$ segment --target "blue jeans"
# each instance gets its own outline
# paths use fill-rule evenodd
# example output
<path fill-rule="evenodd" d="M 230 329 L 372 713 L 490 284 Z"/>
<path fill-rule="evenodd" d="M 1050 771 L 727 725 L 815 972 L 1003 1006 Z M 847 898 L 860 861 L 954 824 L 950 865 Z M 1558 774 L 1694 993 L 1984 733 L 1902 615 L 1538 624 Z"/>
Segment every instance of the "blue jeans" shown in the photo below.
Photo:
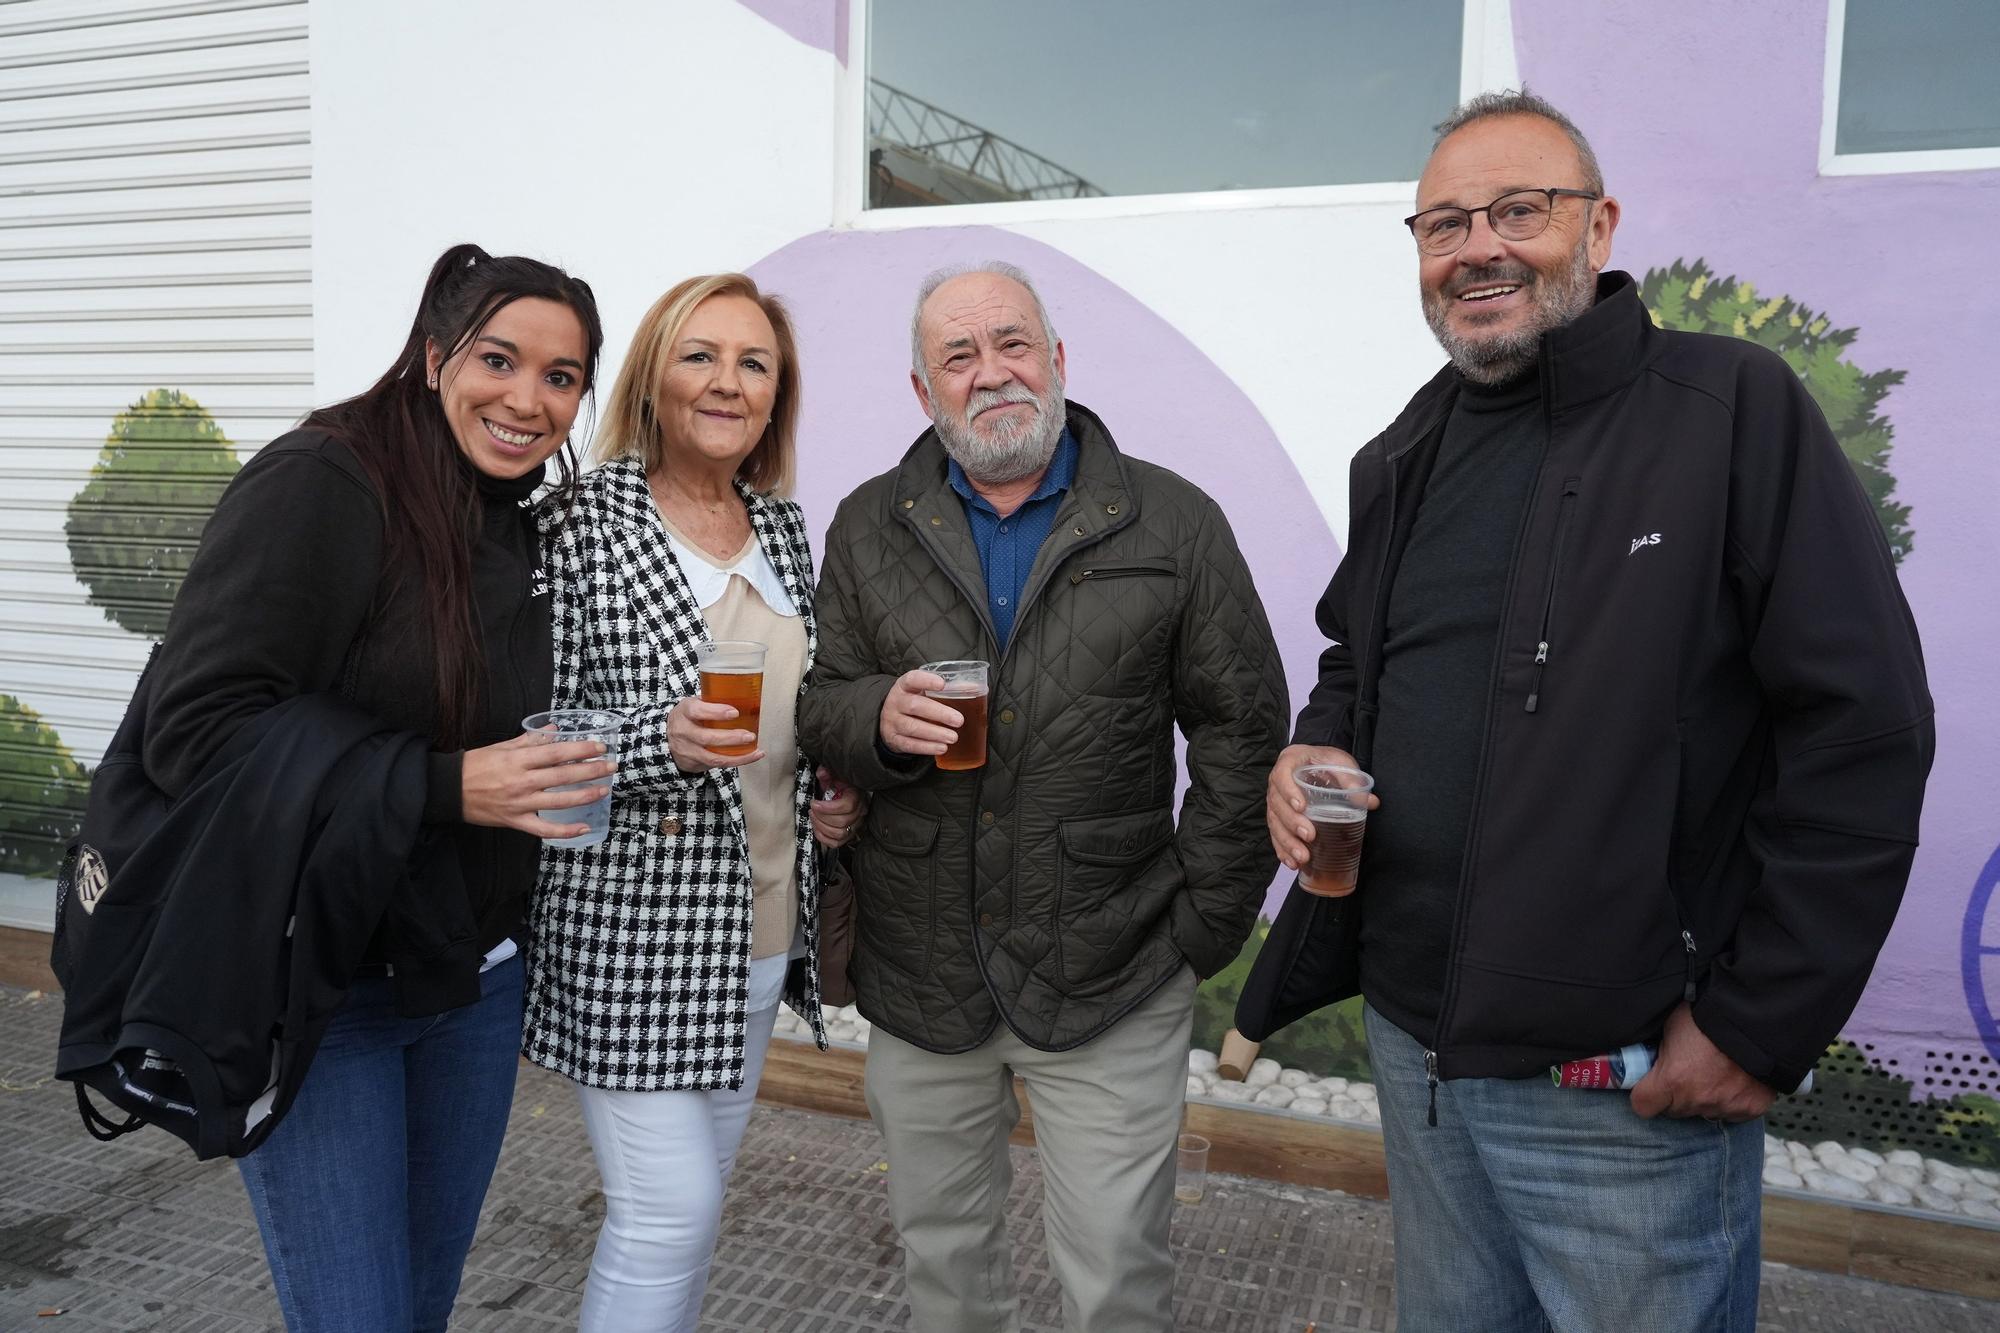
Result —
<path fill-rule="evenodd" d="M 1420 1043 L 1368 1007 L 1364 1017 L 1381 1112 L 1394 1224 L 1399 1329 L 1407 1333 L 1598 1333 L 1752 1333 L 1757 1318 L 1763 1121 L 1731 1125 L 1696 1119 L 1641 1119 L 1622 1092 L 1557 1088 L 1547 1079 L 1453 1079 L 1437 1085 L 1437 1126 L 1427 1124 L 1429 1094 Z"/>
<path fill-rule="evenodd" d="M 524 963 L 518 954 L 483 973 L 480 1001 L 422 1020 L 398 1017 L 389 979 L 358 980 L 334 1018 L 294 1105 L 267 1141 L 238 1164 L 260 1228 L 284 1320 L 293 1333 L 391 1333 L 445 1329 L 511 1108 L 522 1028 Z"/>

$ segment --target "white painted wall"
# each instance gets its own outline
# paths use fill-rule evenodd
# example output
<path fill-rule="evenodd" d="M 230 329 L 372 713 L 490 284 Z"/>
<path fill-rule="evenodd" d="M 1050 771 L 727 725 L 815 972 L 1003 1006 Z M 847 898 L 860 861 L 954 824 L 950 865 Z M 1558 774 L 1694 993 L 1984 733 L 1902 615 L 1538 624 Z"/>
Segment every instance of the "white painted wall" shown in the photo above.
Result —
<path fill-rule="evenodd" d="M 614 358 L 651 301 L 684 275 L 740 267 L 831 220 L 836 63 L 729 0 L 604 0 L 552 5 L 539 0 L 417 5 L 401 0 L 312 0 L 311 20 L 314 138 L 315 330 L 320 333 L 315 381 L 321 402 L 355 392 L 378 376 L 407 330 L 422 277 L 438 252 L 461 239 L 558 263 L 594 285 Z"/>

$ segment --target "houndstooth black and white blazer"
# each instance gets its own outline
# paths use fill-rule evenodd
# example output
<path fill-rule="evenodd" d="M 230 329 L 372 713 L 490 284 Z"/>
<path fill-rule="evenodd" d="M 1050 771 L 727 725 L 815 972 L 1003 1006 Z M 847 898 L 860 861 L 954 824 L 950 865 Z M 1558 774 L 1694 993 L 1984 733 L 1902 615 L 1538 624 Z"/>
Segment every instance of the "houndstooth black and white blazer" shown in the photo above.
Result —
<path fill-rule="evenodd" d="M 532 1061 L 590 1086 L 617 1090 L 732 1089 L 742 1085 L 752 888 L 739 778 L 733 768 L 685 774 L 667 753 L 666 720 L 674 704 L 698 691 L 697 649 L 708 636 L 706 624 L 663 532 L 639 462 L 620 459 L 585 476 L 566 517 L 559 498 L 544 504 L 541 527 L 552 588 L 555 648 L 554 706 L 613 709 L 626 715 L 607 841 L 592 848 L 544 848 L 530 920 L 524 1052 Z M 802 514 L 795 502 L 755 493 L 738 481 L 756 537 L 802 614 L 807 634 L 806 675 L 816 648 L 812 560 Z M 808 824 L 813 768 L 802 754 L 797 761 L 796 796 L 799 903 L 808 956 L 788 977 L 786 1000 L 807 1019 L 824 1048 L 817 974 L 818 859 Z"/>

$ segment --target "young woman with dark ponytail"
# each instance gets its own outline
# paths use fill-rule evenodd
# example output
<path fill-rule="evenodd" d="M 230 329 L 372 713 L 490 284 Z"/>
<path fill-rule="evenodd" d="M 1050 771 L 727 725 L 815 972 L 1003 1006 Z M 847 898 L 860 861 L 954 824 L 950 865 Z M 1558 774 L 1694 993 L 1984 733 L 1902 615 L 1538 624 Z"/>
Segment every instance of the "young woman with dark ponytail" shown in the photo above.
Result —
<path fill-rule="evenodd" d="M 249 718 L 298 694 L 335 693 L 392 729 L 429 738 L 422 830 L 403 893 L 432 899 L 463 895 L 467 940 L 398 940 L 394 914 L 380 926 L 291 1108 L 266 1142 L 240 1161 L 288 1327 L 297 1330 L 443 1329 L 509 1116 L 521 1032 L 523 971 L 516 950 L 542 839 L 582 832 L 536 812 L 590 802 L 603 788 L 556 795 L 546 787 L 610 774 L 596 743 L 532 744 L 521 739 L 521 718 L 549 706 L 552 684 L 549 600 L 530 498 L 560 452 L 562 488 L 575 481 L 569 435 L 593 384 L 603 335 L 590 288 L 553 267 L 460 244 L 436 260 L 404 346 L 383 377 L 358 396 L 318 411 L 248 461 L 216 507 L 154 663 L 144 765 L 169 795 L 186 789 Z M 444 957 L 444 975 L 417 985 L 408 957 Z M 449 975 L 455 942 L 462 976 Z"/>

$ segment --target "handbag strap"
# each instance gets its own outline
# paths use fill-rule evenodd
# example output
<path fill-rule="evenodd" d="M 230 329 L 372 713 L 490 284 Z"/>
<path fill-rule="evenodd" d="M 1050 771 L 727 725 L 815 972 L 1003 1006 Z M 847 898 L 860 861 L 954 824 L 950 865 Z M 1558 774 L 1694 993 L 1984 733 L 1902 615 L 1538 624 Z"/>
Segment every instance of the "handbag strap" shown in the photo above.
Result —
<path fill-rule="evenodd" d="M 85 1084 L 79 1080 L 73 1085 L 80 1115 L 87 1131 L 97 1140 L 107 1142 L 144 1127 L 146 1122 L 137 1114 L 133 1114 L 122 1124 L 115 1122 L 98 1110 L 90 1101 Z"/>

